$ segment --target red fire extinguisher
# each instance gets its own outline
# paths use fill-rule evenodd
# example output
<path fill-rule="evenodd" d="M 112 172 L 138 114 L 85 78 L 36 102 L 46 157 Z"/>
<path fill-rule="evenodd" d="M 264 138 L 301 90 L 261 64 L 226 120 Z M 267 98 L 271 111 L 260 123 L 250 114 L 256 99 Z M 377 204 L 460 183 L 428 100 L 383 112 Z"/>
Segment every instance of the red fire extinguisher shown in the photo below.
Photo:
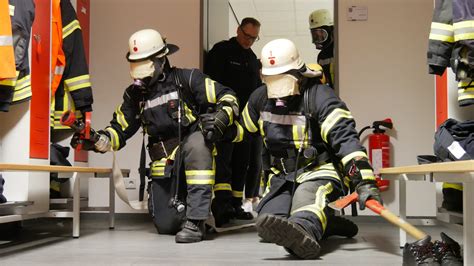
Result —
<path fill-rule="evenodd" d="M 359 138 L 365 130 L 372 128 L 373 132 L 368 137 L 369 147 L 368 145 L 369 154 L 369 158 L 374 169 L 374 172 L 378 177 L 379 173 L 379 169 L 389 167 L 390 165 L 390 137 L 385 134 L 386 129 L 392 129 L 393 125 L 392 121 L 389 117 L 381 121 L 374 121 L 372 126 L 367 126 L 362 129 L 359 133 Z"/>

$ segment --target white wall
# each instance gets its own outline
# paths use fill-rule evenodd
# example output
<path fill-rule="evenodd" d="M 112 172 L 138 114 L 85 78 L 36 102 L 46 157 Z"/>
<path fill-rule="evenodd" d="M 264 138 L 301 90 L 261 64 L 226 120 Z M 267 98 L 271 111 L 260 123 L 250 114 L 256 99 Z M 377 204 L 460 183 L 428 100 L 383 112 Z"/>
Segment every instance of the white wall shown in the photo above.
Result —
<path fill-rule="evenodd" d="M 121 103 L 124 90 L 131 82 L 128 64 L 125 58 L 128 47 L 128 39 L 133 32 L 146 28 L 152 28 L 158 30 L 162 35 L 167 37 L 169 43 L 177 44 L 181 50 L 169 57 L 172 65 L 189 68 L 199 68 L 202 53 L 200 15 L 201 10 L 200 1 L 190 0 L 136 0 L 132 1 L 124 0 L 101 0 L 91 2 L 90 12 L 91 16 L 90 45 L 90 71 L 93 87 L 94 97 L 92 126 L 96 129 L 101 129 L 107 126 L 117 105 Z M 128 168 L 132 170 L 131 175 L 138 178 L 138 172 L 141 143 L 141 136 L 140 131 L 127 142 L 127 146 L 117 153 L 118 162 L 121 168 Z M 111 167 L 112 154 L 90 154 L 89 166 Z M 134 199 L 138 199 L 138 190 L 131 190 L 128 196 Z M 117 212 L 129 211 L 122 204 L 118 203 Z M 107 199 L 106 193 L 97 196 L 102 196 Z M 104 190 L 108 190 L 106 185 Z"/>
<path fill-rule="evenodd" d="M 338 79 L 340 96 L 348 105 L 357 122 L 358 130 L 376 120 L 380 120 L 389 117 L 393 120 L 395 129 L 387 133 L 391 136 L 392 152 L 392 166 L 397 166 L 417 164 L 416 156 L 422 154 L 433 154 L 432 146 L 434 141 L 435 123 L 435 100 L 434 77 L 428 74 L 426 59 L 427 46 L 433 7 L 433 0 L 338 0 L 339 24 L 339 68 Z M 424 186 L 408 186 L 408 214 L 421 216 L 434 214 L 433 202 L 435 198 L 434 185 Z M 346 16 L 347 9 L 352 5 L 368 7 L 368 21 L 347 21 Z M 391 190 L 385 192 L 384 198 L 389 208 L 397 213 L 398 209 L 396 186 L 392 186 Z"/>
<path fill-rule="evenodd" d="M 434 77 L 428 74 L 426 59 L 427 46 L 433 6 L 433 0 L 348 0 L 339 2 L 339 76 L 340 96 L 345 100 L 356 119 L 359 129 L 373 121 L 391 117 L 394 123 L 395 130 L 390 133 L 392 137 L 393 153 L 392 165 L 398 166 L 416 163 L 416 154 L 432 154 L 433 135 L 435 128 L 434 89 Z M 353 5 L 364 5 L 368 7 L 368 21 L 346 21 L 345 16 L 348 7 Z"/>

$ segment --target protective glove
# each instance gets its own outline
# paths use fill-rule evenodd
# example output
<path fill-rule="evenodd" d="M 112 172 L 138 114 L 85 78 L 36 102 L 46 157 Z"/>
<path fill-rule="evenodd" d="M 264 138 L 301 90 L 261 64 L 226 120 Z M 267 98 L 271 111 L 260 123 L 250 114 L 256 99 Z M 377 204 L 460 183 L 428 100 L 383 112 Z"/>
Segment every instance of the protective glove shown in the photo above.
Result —
<path fill-rule="evenodd" d="M 380 192 L 377 186 L 375 181 L 361 181 L 356 187 L 356 191 L 358 194 L 358 198 L 359 206 L 360 210 L 364 210 L 366 206 L 365 202 L 369 199 L 373 199 L 383 204 L 383 202 L 380 195 Z"/>
<path fill-rule="evenodd" d="M 70 142 L 71 148 L 72 146 L 75 150 L 81 143 L 82 145 L 81 149 L 84 150 L 91 151 L 95 151 L 95 143 L 92 141 L 88 139 L 85 139 L 81 138 L 81 134 L 79 133 L 74 133 L 74 134 Z"/>
<path fill-rule="evenodd" d="M 113 150 L 111 148 L 111 143 L 109 138 L 106 134 L 102 133 L 98 133 L 99 135 L 99 139 L 95 142 L 94 147 L 95 145 L 95 151 L 103 153 Z"/>
<path fill-rule="evenodd" d="M 202 132 L 204 136 L 207 141 L 214 142 L 218 140 L 223 136 L 228 124 L 230 120 L 228 115 L 225 110 L 221 109 L 217 112 L 201 114 L 200 117 Z"/>

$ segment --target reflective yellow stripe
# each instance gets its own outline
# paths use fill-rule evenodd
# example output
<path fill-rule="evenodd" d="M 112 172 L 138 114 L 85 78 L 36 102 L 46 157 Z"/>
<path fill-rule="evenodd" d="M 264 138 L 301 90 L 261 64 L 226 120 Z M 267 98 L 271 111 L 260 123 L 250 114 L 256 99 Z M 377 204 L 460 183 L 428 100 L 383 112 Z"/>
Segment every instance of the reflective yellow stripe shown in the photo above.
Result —
<path fill-rule="evenodd" d="M 81 29 L 80 24 L 78 20 L 73 20 L 73 21 L 68 24 L 69 25 L 64 26 L 62 30 L 63 32 L 63 39 L 64 39 L 77 29 Z"/>
<path fill-rule="evenodd" d="M 303 143 L 304 146 L 302 147 L 307 147 L 308 145 L 308 136 L 307 131 L 305 135 L 305 126 L 293 125 L 292 128 L 294 144 L 297 150 L 298 149 L 300 148 Z"/>
<path fill-rule="evenodd" d="M 263 197 L 265 197 L 270 191 L 271 181 L 274 176 L 280 173 L 276 168 L 272 167 L 271 170 L 274 173 L 270 173 L 268 178 L 266 187 L 264 192 L 262 196 Z"/>
<path fill-rule="evenodd" d="M 297 183 L 301 183 L 323 177 L 331 177 L 335 179 L 336 180 L 340 180 L 339 176 L 332 163 L 327 163 L 313 168 L 309 171 L 305 172 L 301 174 L 297 177 Z"/>
<path fill-rule="evenodd" d="M 14 16 L 15 10 L 15 6 L 14 5 L 10 5 L 9 3 L 9 14 L 10 16 Z"/>
<path fill-rule="evenodd" d="M 443 183 L 443 188 L 449 189 L 453 189 L 461 191 L 463 191 L 463 185 L 459 183 Z"/>
<path fill-rule="evenodd" d="M 368 169 L 360 169 L 360 172 L 363 180 L 375 180 L 375 176 L 372 170 Z"/>
<path fill-rule="evenodd" d="M 324 212 L 324 208 L 326 207 L 326 201 L 327 195 L 331 193 L 333 190 L 332 183 L 328 183 L 328 184 L 319 187 L 317 191 L 316 190 L 315 203 L 313 204 L 304 206 L 295 210 L 291 212 L 291 215 L 294 215 L 296 212 L 307 211 L 311 212 L 318 216 L 323 228 L 323 232 L 325 231 L 327 224 L 327 218 Z"/>
<path fill-rule="evenodd" d="M 339 120 L 344 118 L 349 119 L 353 119 L 352 115 L 351 114 L 348 110 L 345 110 L 340 108 L 336 108 L 331 112 L 322 124 L 321 127 L 321 133 L 322 139 L 326 142 L 328 142 L 327 137 L 330 131 Z"/>
<path fill-rule="evenodd" d="M 129 126 L 122 111 L 121 110 L 121 106 L 123 105 L 119 105 L 116 110 L 116 115 L 117 121 L 120 125 L 122 129 L 122 131 L 125 131 L 128 127 Z"/>
<path fill-rule="evenodd" d="M 454 42 L 454 30 L 453 25 L 440 23 L 436 22 L 432 22 L 431 25 L 431 29 L 429 37 L 430 40 L 435 40 L 447 42 Z"/>
<path fill-rule="evenodd" d="M 232 191 L 232 196 L 236 198 L 242 198 L 243 196 L 243 191 Z"/>
<path fill-rule="evenodd" d="M 348 162 L 354 158 L 359 157 L 369 158 L 365 152 L 361 151 L 355 151 L 357 152 L 353 152 L 345 156 L 341 159 L 342 164 L 345 166 L 347 163 Z"/>
<path fill-rule="evenodd" d="M 228 183 L 218 183 L 213 186 L 214 191 L 232 191 L 231 185 Z"/>
<path fill-rule="evenodd" d="M 232 108 L 228 106 L 224 106 L 223 109 L 227 114 L 229 118 L 229 123 L 226 125 L 228 126 L 232 124 L 233 122 L 233 113 Z"/>
<path fill-rule="evenodd" d="M 458 101 L 460 101 L 474 98 L 474 83 L 473 81 L 470 87 L 468 87 L 471 82 L 470 78 L 465 80 L 463 80 L 458 83 L 458 87 L 460 87 L 458 90 Z"/>
<path fill-rule="evenodd" d="M 205 80 L 205 86 L 207 99 L 209 103 L 216 103 L 215 83 L 216 82 L 211 79 L 207 78 Z"/>
<path fill-rule="evenodd" d="M 213 185 L 214 183 L 214 179 L 187 179 L 186 182 L 189 185 Z"/>
<path fill-rule="evenodd" d="M 454 28 L 454 39 L 455 41 L 468 40 L 474 39 L 474 20 L 469 20 L 465 21 L 457 22 L 453 24 Z"/>
<path fill-rule="evenodd" d="M 165 173 L 166 159 L 160 159 L 160 160 L 152 162 L 151 169 L 151 175 L 154 176 L 164 176 Z"/>
<path fill-rule="evenodd" d="M 223 96 L 219 99 L 219 102 L 227 102 L 231 104 L 231 105 L 235 104 L 238 108 L 239 104 L 238 101 L 236 97 L 230 94 L 227 94 Z"/>
<path fill-rule="evenodd" d="M 65 80 L 64 82 L 67 86 L 68 90 L 72 92 L 73 91 L 78 90 L 84 88 L 91 87 L 90 78 L 90 76 L 88 75 L 82 75 L 77 77 Z"/>
<path fill-rule="evenodd" d="M 108 126 L 105 130 L 111 135 L 111 143 L 113 150 L 117 151 L 120 145 L 118 134 L 113 128 L 109 127 Z"/>
<path fill-rule="evenodd" d="M 241 142 L 243 139 L 244 134 L 244 130 L 243 128 L 238 121 L 235 121 L 234 123 L 236 127 L 237 130 L 235 138 L 231 141 L 233 142 Z"/>
<path fill-rule="evenodd" d="M 196 119 L 196 118 L 193 114 L 192 110 L 185 104 L 184 103 L 185 117 L 190 121 L 188 122 L 192 123 L 197 120 Z"/>
<path fill-rule="evenodd" d="M 248 105 L 246 105 L 242 113 L 243 118 L 244 122 L 244 125 L 249 132 L 253 133 L 257 132 L 258 129 L 254 123 L 253 123 L 251 118 L 250 117 L 248 110 Z"/>
<path fill-rule="evenodd" d="M 206 176 L 211 176 L 215 175 L 215 170 L 185 170 L 186 176 L 203 176 L 208 175 Z"/>

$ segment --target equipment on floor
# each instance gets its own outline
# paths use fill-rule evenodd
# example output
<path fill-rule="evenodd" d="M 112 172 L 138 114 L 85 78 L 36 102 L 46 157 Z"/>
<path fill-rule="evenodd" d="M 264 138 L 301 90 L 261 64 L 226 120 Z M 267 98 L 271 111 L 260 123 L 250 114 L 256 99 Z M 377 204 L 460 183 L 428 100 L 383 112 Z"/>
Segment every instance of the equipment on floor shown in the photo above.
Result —
<path fill-rule="evenodd" d="M 91 141 L 92 144 L 97 142 L 100 138 L 100 134 L 96 133 L 90 126 L 91 116 L 91 112 L 86 112 L 84 115 L 84 120 L 77 119 L 73 111 L 65 111 L 61 117 L 60 122 L 62 125 L 67 126 L 74 130 L 76 134 L 74 135 L 79 135 L 79 140 L 76 142 L 71 141 L 71 144 L 76 143 L 78 144 L 76 146 L 72 146 L 77 150 L 85 149 L 86 150 L 93 150 L 95 147 L 86 147 L 83 145 L 90 145 Z"/>
<path fill-rule="evenodd" d="M 368 137 L 369 144 L 368 148 L 369 152 L 369 157 L 375 174 L 378 175 L 381 168 L 390 167 L 390 137 L 385 134 L 386 129 L 392 129 L 393 125 L 392 121 L 389 117 L 385 119 L 380 121 L 374 121 L 371 126 L 367 126 L 363 128 L 359 133 L 359 138 L 364 131 L 371 128 L 373 129 L 372 133 Z"/>
<path fill-rule="evenodd" d="M 404 230 L 405 231 L 417 240 L 421 240 L 427 237 L 427 234 L 416 228 L 384 207 L 377 201 L 372 199 L 366 200 L 366 206 L 374 212 L 378 214 L 388 221 Z M 328 204 L 328 206 L 336 210 L 340 210 L 345 207 L 357 201 L 358 200 L 358 196 L 357 192 L 354 192 L 349 195 L 341 199 L 335 201 Z M 382 191 L 387 189 L 382 187 L 378 188 Z"/>

